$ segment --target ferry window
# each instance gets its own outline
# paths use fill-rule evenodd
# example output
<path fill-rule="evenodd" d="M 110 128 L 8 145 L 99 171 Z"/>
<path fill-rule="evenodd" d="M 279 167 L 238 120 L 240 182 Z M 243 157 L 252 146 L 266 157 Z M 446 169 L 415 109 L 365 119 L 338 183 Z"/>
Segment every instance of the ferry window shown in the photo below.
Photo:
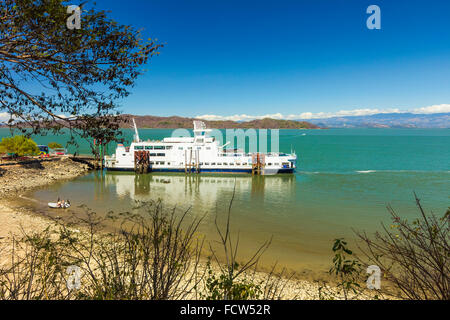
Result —
<path fill-rule="evenodd" d="M 165 153 L 157 153 L 157 156 L 164 157 L 165 155 Z"/>
<path fill-rule="evenodd" d="M 151 158 L 152 157 L 157 156 L 157 154 L 155 153 L 150 153 Z"/>
<path fill-rule="evenodd" d="M 152 161 L 150 161 L 150 165 L 153 165 L 156 164 Z"/>
<path fill-rule="evenodd" d="M 174 147 L 171 146 L 166 146 L 166 150 L 170 150 Z"/>
<path fill-rule="evenodd" d="M 180 147 L 177 149 L 182 150 L 183 150 L 183 147 Z"/>
<path fill-rule="evenodd" d="M 224 166 L 225 164 L 225 166 L 229 164 L 227 163 L 223 163 Z"/>
<path fill-rule="evenodd" d="M 232 166 L 235 164 L 231 163 L 228 165 Z"/>
<path fill-rule="evenodd" d="M 154 149 L 157 150 L 164 150 L 165 148 L 165 146 L 154 146 Z"/>
<path fill-rule="evenodd" d="M 205 163 L 205 165 L 209 165 L 209 163 Z"/>
<path fill-rule="evenodd" d="M 191 147 L 186 148 L 189 150 L 190 150 L 193 148 Z"/>
<path fill-rule="evenodd" d="M 217 165 L 222 165 L 222 163 L 217 163 Z"/>
<path fill-rule="evenodd" d="M 197 150 L 201 150 L 201 147 L 197 147 Z"/>
<path fill-rule="evenodd" d="M 268 163 L 269 166 L 272 166 L 272 163 Z"/>
<path fill-rule="evenodd" d="M 134 149 L 137 150 L 142 150 L 145 148 L 142 146 L 135 146 Z"/>
<path fill-rule="evenodd" d="M 153 148 L 153 146 L 145 146 L 145 149 L 148 150 L 152 150 Z"/>
<path fill-rule="evenodd" d="M 211 150 L 211 147 L 206 147 L 206 150 Z"/>
<path fill-rule="evenodd" d="M 199 165 L 203 165 L 203 162 L 200 162 Z"/>
<path fill-rule="evenodd" d="M 236 163 L 237 166 L 240 166 L 242 164 L 240 163 Z"/>
<path fill-rule="evenodd" d="M 211 165 L 216 165 L 216 163 L 211 163 Z"/>
<path fill-rule="evenodd" d="M 278 164 L 280 163 L 275 163 L 276 166 L 280 165 Z"/>
<path fill-rule="evenodd" d="M 170 165 L 170 162 L 166 163 L 169 165 Z"/>
<path fill-rule="evenodd" d="M 166 163 L 164 162 L 160 162 L 161 165 L 164 165 Z"/>
<path fill-rule="evenodd" d="M 123 154 L 123 156 L 126 156 L 126 154 Z"/>

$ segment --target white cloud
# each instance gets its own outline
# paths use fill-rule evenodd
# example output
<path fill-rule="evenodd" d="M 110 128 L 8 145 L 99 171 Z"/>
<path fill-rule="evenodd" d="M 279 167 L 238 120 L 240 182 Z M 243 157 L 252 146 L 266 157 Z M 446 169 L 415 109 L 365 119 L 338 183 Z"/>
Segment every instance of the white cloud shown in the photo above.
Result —
<path fill-rule="evenodd" d="M 434 105 L 415 109 L 411 112 L 419 114 L 424 114 L 443 113 L 450 113 L 450 104 L 442 104 L 440 105 Z"/>
<path fill-rule="evenodd" d="M 316 113 L 310 112 L 306 112 L 299 114 L 282 115 L 281 113 L 251 116 L 245 114 L 228 116 L 210 115 L 202 115 L 195 117 L 197 118 L 207 120 L 221 120 L 244 121 L 267 118 L 293 120 L 302 119 L 306 120 L 311 119 L 322 119 L 335 117 L 354 116 L 367 116 L 384 113 L 411 113 L 422 114 L 445 113 L 450 113 L 450 104 L 443 104 L 430 106 L 409 110 L 401 110 L 397 108 L 385 109 L 364 109 L 342 110 L 335 112 L 322 112 Z"/>
<path fill-rule="evenodd" d="M 9 114 L 5 112 L 6 113 L 0 113 L 0 123 L 5 122 L 6 122 L 10 119 L 10 115 Z"/>
<path fill-rule="evenodd" d="M 5 112 L 3 113 L 0 112 L 0 123 L 6 123 L 10 118 L 10 114 Z M 63 118 L 67 118 L 69 117 L 63 114 L 59 114 L 61 115 L 59 115 L 57 116 Z M 16 119 L 15 115 L 14 117 L 13 115 L 13 119 Z"/>

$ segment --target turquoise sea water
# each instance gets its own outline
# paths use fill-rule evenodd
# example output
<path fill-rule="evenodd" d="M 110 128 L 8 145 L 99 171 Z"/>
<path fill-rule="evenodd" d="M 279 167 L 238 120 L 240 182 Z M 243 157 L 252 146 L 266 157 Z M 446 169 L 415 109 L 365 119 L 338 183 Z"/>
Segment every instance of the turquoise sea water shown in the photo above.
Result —
<path fill-rule="evenodd" d="M 142 176 L 126 173 L 93 173 L 69 182 L 59 183 L 35 192 L 31 196 L 40 201 L 39 209 L 45 211 L 45 203 L 59 196 L 70 198 L 73 203 L 84 203 L 99 212 L 128 210 L 135 200 L 163 199 L 167 207 L 192 208 L 192 214 L 198 216 L 206 214 L 200 230 L 211 239 L 215 239 L 214 220 L 216 213 L 223 219 L 235 185 L 236 195 L 233 207 L 232 224 L 233 228 L 240 231 L 243 257 L 249 253 L 265 240 L 273 236 L 273 243 L 266 255 L 266 264 L 276 261 L 292 269 L 326 270 L 331 258 L 330 248 L 334 237 L 354 238 L 352 228 L 372 232 L 380 229 L 380 222 L 390 223 L 386 205 L 390 204 L 400 215 L 410 218 L 417 216 L 413 191 L 421 198 L 426 209 L 442 215 L 450 205 L 450 129 L 332 129 L 327 130 L 280 130 L 280 151 L 287 152 L 294 148 L 299 158 L 297 171 L 294 175 L 269 177 L 200 175 L 196 176 L 150 174 Z M 170 135 L 171 130 L 140 130 L 141 138 L 159 139 Z M 39 144 L 63 139 L 52 137 L 34 137 Z M 7 130 L 0 128 L 0 136 L 8 134 Z M 132 136 L 132 131 L 125 131 L 128 137 Z M 86 147 L 81 153 L 89 152 Z"/>

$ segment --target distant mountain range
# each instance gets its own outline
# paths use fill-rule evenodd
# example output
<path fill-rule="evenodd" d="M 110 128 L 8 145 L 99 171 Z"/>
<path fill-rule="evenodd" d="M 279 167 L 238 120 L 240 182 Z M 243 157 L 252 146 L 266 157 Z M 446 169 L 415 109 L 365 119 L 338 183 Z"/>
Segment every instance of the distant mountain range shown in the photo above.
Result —
<path fill-rule="evenodd" d="M 251 128 L 258 129 L 320 129 L 320 127 L 314 124 L 305 121 L 285 120 L 272 119 L 266 118 L 267 119 L 254 120 L 245 122 L 225 121 L 208 121 L 202 120 L 208 128 L 219 129 L 228 129 L 238 128 L 247 129 Z M 121 126 L 123 128 L 130 128 L 130 121 L 133 117 L 138 128 L 161 128 L 174 129 L 181 128 L 192 129 L 195 118 L 190 118 L 174 116 L 169 117 L 147 116 L 143 116 L 127 114 L 122 115 L 124 120 L 128 120 L 128 123 L 124 122 Z M 6 127 L 6 125 L 0 122 L 0 127 Z"/>
<path fill-rule="evenodd" d="M 336 117 L 321 119 L 308 119 L 307 121 L 322 127 L 335 128 L 362 128 L 366 127 L 375 128 L 450 128 L 450 113 L 423 114 L 403 113 L 382 113 L 378 114 L 365 116 L 354 116 Z"/>
<path fill-rule="evenodd" d="M 233 128 L 241 128 L 246 129 L 250 128 L 261 129 L 320 129 L 319 126 L 306 121 L 285 120 L 281 120 L 265 118 L 265 119 L 254 120 L 245 122 L 227 121 L 210 121 L 202 120 L 208 128 L 220 129 Z M 129 119 L 134 118 L 138 128 L 168 128 L 172 129 L 179 128 L 193 128 L 193 122 L 196 118 L 189 118 L 174 116 L 168 117 L 146 116 L 139 116 L 126 114 L 122 117 Z M 125 124 L 124 127 L 129 127 L 129 124 Z"/>
<path fill-rule="evenodd" d="M 230 128 L 241 128 L 246 129 L 250 128 L 261 129 L 309 129 L 332 128 L 450 128 L 450 113 L 428 114 L 398 113 L 382 113 L 378 114 L 365 116 L 352 116 L 312 119 L 286 120 L 272 119 L 268 118 L 249 121 L 209 121 L 203 120 L 209 128 L 215 128 L 219 129 Z M 196 118 L 190 118 L 174 116 L 169 117 L 147 116 L 143 116 L 124 114 L 124 119 L 129 119 L 134 118 L 139 128 L 166 128 L 170 129 L 183 128 L 193 128 L 193 121 Z M 129 124 L 124 124 L 123 127 L 129 128 Z M 0 127 L 7 127 L 0 122 Z"/>

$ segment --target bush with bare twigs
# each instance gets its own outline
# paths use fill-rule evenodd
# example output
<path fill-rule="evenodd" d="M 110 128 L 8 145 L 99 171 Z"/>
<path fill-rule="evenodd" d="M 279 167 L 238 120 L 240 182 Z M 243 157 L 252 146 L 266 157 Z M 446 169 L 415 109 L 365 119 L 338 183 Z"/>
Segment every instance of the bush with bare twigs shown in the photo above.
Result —
<path fill-rule="evenodd" d="M 360 248 L 368 264 L 378 265 L 382 270 L 387 281 L 393 284 L 396 289 L 398 297 L 403 299 L 426 300 L 431 299 L 450 300 L 450 249 L 449 245 L 450 209 L 442 217 L 438 217 L 432 213 L 426 213 L 416 194 L 415 196 L 416 204 L 419 210 L 420 216 L 411 222 L 405 219 L 401 219 L 392 207 L 388 207 L 393 222 L 390 227 L 383 225 L 383 232 L 377 232 L 372 238 L 363 232 L 356 232 L 363 244 Z"/>
<path fill-rule="evenodd" d="M 211 256 L 207 265 L 207 275 L 205 281 L 205 292 L 200 295 L 207 300 L 237 300 L 260 299 L 282 299 L 284 295 L 285 287 L 294 274 L 287 275 L 285 268 L 279 273 L 275 273 L 275 265 L 265 277 L 257 279 L 257 266 L 263 254 L 270 246 L 272 239 L 266 241 L 258 247 L 252 255 L 244 261 L 238 261 L 238 252 L 240 240 L 239 231 L 237 235 L 236 242 L 232 240 L 230 224 L 231 220 L 231 210 L 235 195 L 235 187 L 230 201 L 224 231 L 220 228 L 216 214 L 215 223 L 215 227 L 220 239 L 219 244 L 224 258 L 222 263 L 216 250 L 210 245 Z M 219 272 L 215 272 L 211 265 L 214 261 Z"/>
<path fill-rule="evenodd" d="M 200 253 L 204 241 L 197 236 L 197 230 L 200 220 L 196 219 L 189 223 L 183 224 L 189 210 L 183 212 L 178 219 L 175 214 L 175 209 L 167 212 L 160 201 L 141 204 L 136 208 L 141 214 L 126 213 L 118 215 L 110 214 L 104 219 L 85 207 L 85 216 L 74 216 L 70 223 L 58 221 L 56 227 L 29 235 L 25 233 L 23 238 L 13 240 L 10 265 L 0 270 L 0 299 L 153 299 L 157 300 L 168 299 L 182 299 L 193 293 L 201 278 L 198 272 Z M 67 266 L 76 266 L 81 270 L 80 287 L 69 291 L 67 284 L 71 277 L 67 272 Z M 120 221 L 120 227 L 107 231 L 106 224 L 112 220 Z"/>

